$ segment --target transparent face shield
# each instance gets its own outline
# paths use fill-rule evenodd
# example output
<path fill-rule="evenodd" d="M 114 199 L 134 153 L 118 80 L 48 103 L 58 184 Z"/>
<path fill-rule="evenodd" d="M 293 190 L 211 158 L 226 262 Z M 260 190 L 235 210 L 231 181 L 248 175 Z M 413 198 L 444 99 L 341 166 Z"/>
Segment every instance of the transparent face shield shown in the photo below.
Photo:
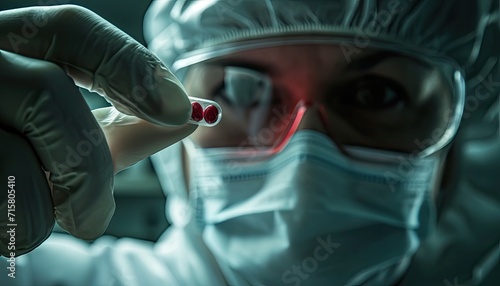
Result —
<path fill-rule="evenodd" d="M 283 96 L 275 87 L 272 79 L 268 74 L 247 68 L 235 66 L 225 66 L 222 75 L 223 81 L 212 93 L 203 96 L 216 101 L 222 106 L 223 114 L 221 122 L 215 127 L 201 127 L 190 137 L 194 144 L 203 148 L 230 148 L 242 154 L 256 153 L 271 155 L 281 151 L 296 131 L 302 129 L 314 129 L 326 135 L 348 156 L 355 156 L 349 150 L 353 147 L 363 147 L 373 149 L 416 154 L 420 157 L 425 157 L 441 149 L 451 141 L 457 130 L 462 115 L 465 94 L 462 73 L 447 61 L 428 58 L 424 59 L 415 59 L 439 70 L 438 81 L 441 83 L 438 88 L 429 81 L 405 84 L 380 74 L 365 74 L 346 79 L 331 85 L 328 90 L 316 95 L 296 93 Z M 412 76 L 411 71 L 401 71 L 408 73 L 408 77 Z"/>

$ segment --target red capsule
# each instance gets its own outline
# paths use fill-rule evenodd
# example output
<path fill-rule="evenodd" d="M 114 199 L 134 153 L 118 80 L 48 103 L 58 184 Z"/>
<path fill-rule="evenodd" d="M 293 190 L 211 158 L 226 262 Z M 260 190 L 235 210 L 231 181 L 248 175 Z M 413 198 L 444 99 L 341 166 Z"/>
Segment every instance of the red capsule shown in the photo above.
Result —
<path fill-rule="evenodd" d="M 215 123 L 218 119 L 218 110 L 215 106 L 211 105 L 210 105 L 208 106 L 207 106 L 204 112 L 204 118 L 206 122 L 210 124 Z"/>
<path fill-rule="evenodd" d="M 192 111 L 191 118 L 196 121 L 198 122 L 202 120 L 204 116 L 203 108 L 200 103 L 196 102 L 192 102 Z"/>

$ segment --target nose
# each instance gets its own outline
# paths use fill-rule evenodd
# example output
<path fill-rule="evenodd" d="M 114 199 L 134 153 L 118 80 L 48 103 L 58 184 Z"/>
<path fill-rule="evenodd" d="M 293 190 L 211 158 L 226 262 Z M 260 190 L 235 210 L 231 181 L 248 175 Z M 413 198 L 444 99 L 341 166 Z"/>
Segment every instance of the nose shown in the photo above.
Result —
<path fill-rule="evenodd" d="M 307 102 L 304 104 L 305 108 L 305 112 L 300 120 L 300 124 L 298 125 L 297 130 L 313 130 L 322 133 L 326 135 L 330 135 L 328 119 L 328 115 L 327 115 L 324 107 L 321 103 L 315 102 Z"/>
<path fill-rule="evenodd" d="M 335 116 L 328 114 L 326 108 L 322 103 L 318 102 L 307 102 L 303 105 L 305 110 L 302 115 L 302 118 L 298 118 L 300 122 L 296 130 L 296 131 L 303 130 L 312 130 L 323 134 L 329 137 L 332 141 L 339 149 L 343 153 L 348 156 L 351 156 L 346 150 L 343 145 L 343 144 L 339 138 L 339 133 L 335 132 L 335 131 L 331 123 L 331 121 Z"/>

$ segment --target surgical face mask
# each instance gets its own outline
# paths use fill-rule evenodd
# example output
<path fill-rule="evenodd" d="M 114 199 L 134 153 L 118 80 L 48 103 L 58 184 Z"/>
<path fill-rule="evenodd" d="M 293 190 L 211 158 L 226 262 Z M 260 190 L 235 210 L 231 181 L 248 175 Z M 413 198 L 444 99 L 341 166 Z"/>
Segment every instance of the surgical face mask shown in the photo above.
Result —
<path fill-rule="evenodd" d="M 349 151 L 378 162 L 354 161 L 344 156 L 326 135 L 310 130 L 301 130 L 295 133 L 283 150 L 270 158 L 263 158 L 242 153 L 236 148 L 198 148 L 189 140 L 184 141 L 191 165 L 190 194 L 194 203 L 196 221 L 202 231 L 204 240 L 219 262 L 230 285 L 389 285 L 396 282 L 405 270 L 410 258 L 418 247 L 422 231 L 428 228 L 429 223 L 420 219 L 422 209 L 429 206 L 429 193 L 434 183 L 438 160 L 434 158 L 411 159 L 406 155 L 360 148 L 349 148 Z"/>

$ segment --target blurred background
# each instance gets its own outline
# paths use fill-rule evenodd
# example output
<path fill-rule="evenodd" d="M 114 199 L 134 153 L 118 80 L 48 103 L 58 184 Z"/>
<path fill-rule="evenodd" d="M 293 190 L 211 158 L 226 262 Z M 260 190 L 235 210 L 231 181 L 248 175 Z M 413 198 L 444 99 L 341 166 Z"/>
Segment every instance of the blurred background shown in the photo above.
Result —
<path fill-rule="evenodd" d="M 105 234 L 121 237 L 125 236 L 155 241 L 168 226 L 165 216 L 165 198 L 162 192 L 156 175 L 149 159 L 147 159 L 116 175 L 115 180 L 115 189 L 116 209 L 115 214 Z M 1 0 L 0 5 L 0 11 L 31 6 L 42 6 L 60 4 L 74 4 L 88 8 L 130 35 L 141 43 L 145 44 L 142 31 L 144 14 L 152 1 L 148 0 L 79 0 L 75 1 L 61 0 Z M 109 104 L 100 96 L 82 89 L 80 90 L 92 109 L 106 106 Z M 57 225 L 54 231 L 63 232 Z"/>

